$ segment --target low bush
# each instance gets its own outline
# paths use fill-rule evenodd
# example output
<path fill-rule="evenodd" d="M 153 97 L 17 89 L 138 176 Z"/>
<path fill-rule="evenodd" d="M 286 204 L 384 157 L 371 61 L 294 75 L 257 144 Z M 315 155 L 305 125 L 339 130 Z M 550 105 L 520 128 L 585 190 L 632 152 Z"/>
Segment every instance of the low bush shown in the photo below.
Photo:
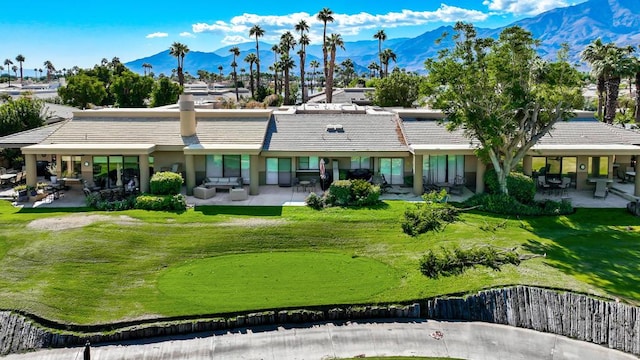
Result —
<path fill-rule="evenodd" d="M 323 197 L 320 196 L 313 192 L 311 192 L 307 197 L 305 200 L 306 204 L 313 209 L 317 210 L 321 210 L 325 206 Z"/>
<path fill-rule="evenodd" d="M 172 195 L 152 195 L 144 194 L 139 196 L 135 200 L 135 208 L 137 209 L 159 211 L 182 211 L 186 210 L 186 199 L 182 194 Z"/>
<path fill-rule="evenodd" d="M 481 210 L 492 213 L 510 215 L 534 216 L 543 215 L 564 215 L 573 213 L 574 209 L 570 201 L 556 201 L 548 200 L 540 202 L 533 202 L 529 204 L 523 204 L 517 201 L 514 197 L 504 194 L 485 194 L 476 194 L 464 202 L 464 206 L 474 207 L 479 206 Z"/>
<path fill-rule="evenodd" d="M 171 172 L 157 172 L 151 177 L 150 184 L 150 190 L 151 194 L 158 195 L 173 195 L 180 194 L 183 182 L 183 178 L 180 174 Z"/>
<path fill-rule="evenodd" d="M 111 200 L 103 198 L 100 193 L 96 193 L 88 194 L 85 200 L 86 205 L 97 210 L 106 211 L 122 211 L 134 208 L 135 202 L 135 197 L 131 196 L 114 200 Z"/>
<path fill-rule="evenodd" d="M 369 206 L 377 204 L 379 202 L 380 192 L 380 187 L 371 184 L 364 180 L 356 179 L 358 180 L 339 180 L 332 183 L 326 195 L 325 202 L 326 206 Z"/>
<path fill-rule="evenodd" d="M 442 231 L 447 224 L 457 221 L 459 213 L 458 209 L 448 204 L 425 203 L 423 204 L 417 204 L 415 207 L 407 209 L 404 214 L 404 218 L 401 224 L 403 232 L 411 236 L 416 236 L 431 231 Z"/>
<path fill-rule="evenodd" d="M 478 265 L 483 265 L 498 271 L 502 265 L 507 264 L 519 265 L 521 260 L 518 254 L 515 250 L 500 250 L 491 246 L 484 246 L 464 250 L 456 246 L 453 251 L 443 248 L 440 254 L 437 254 L 431 250 L 420 260 L 420 269 L 421 273 L 431 278 L 437 278 L 441 276 L 460 275 L 468 268 L 472 268 Z"/>
<path fill-rule="evenodd" d="M 347 206 L 352 203 L 351 196 L 352 198 L 351 189 L 351 180 L 339 180 L 334 182 L 330 185 L 329 192 L 327 195 L 326 200 L 327 205 L 332 206 Z"/>
<path fill-rule="evenodd" d="M 524 174 L 516 172 L 511 172 L 507 178 L 507 190 L 509 194 L 517 199 L 518 202 L 525 204 L 533 203 L 536 190 L 536 186 L 534 180 L 530 177 Z M 488 169 L 485 174 L 484 177 L 487 193 L 494 194 L 501 194 L 497 175 L 494 169 Z"/>

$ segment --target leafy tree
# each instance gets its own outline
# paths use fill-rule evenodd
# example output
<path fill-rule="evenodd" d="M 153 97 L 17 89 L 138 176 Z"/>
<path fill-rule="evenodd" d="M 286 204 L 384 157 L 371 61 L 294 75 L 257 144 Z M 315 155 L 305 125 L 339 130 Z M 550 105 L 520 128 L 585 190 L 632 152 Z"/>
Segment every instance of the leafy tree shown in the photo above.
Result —
<path fill-rule="evenodd" d="M 379 67 L 381 70 L 383 64 L 382 57 L 382 42 L 386 40 L 387 36 L 385 32 L 381 29 L 375 34 L 373 35 L 374 39 L 378 39 L 379 51 L 378 56 L 379 54 L 379 59 L 380 63 Z M 383 75 L 382 72 L 380 72 L 380 76 L 382 79 Z"/>
<path fill-rule="evenodd" d="M 260 80 L 260 64 L 259 43 L 258 38 L 264 36 L 264 31 L 260 26 L 256 24 L 251 28 L 249 32 L 249 36 L 255 36 L 256 42 L 256 53 L 257 61 L 255 62 L 257 66 L 257 85 L 259 88 L 261 83 Z"/>
<path fill-rule="evenodd" d="M 126 71 L 119 76 L 115 77 L 112 87 L 112 91 L 116 99 L 116 104 L 120 107 L 132 107 L 134 108 L 145 107 L 145 101 L 150 95 L 153 88 L 154 81 L 149 77 L 139 75 L 130 71 Z"/>
<path fill-rule="evenodd" d="M 490 38 L 478 38 L 475 29 L 472 25 L 458 22 L 455 26 L 454 48 L 442 51 L 437 59 L 427 60 L 425 64 L 431 82 L 437 86 L 433 95 L 435 107 L 442 109 L 447 116 L 447 126 L 450 130 L 463 128 L 465 136 L 479 142 L 478 155 L 486 163 L 490 162 L 496 171 L 501 193 L 508 194 L 506 177 L 534 144 L 552 129 L 555 123 L 573 117 L 572 108 L 576 96 L 580 96 L 580 84 L 571 76 L 554 77 L 552 82 L 550 76 L 535 76 L 537 72 L 550 66 L 536 55 L 535 47 L 538 43 L 528 31 L 516 26 L 504 29 L 497 40 Z M 565 66 L 563 71 L 576 70 Z"/>
<path fill-rule="evenodd" d="M 88 75 L 84 73 L 80 73 L 80 74 L 69 77 L 66 86 L 58 88 L 58 94 L 64 103 L 76 107 L 83 109 L 89 107 L 90 104 L 100 105 L 107 96 L 107 92 L 105 88 L 105 84 L 96 77 Z"/>
<path fill-rule="evenodd" d="M 178 103 L 179 95 L 183 92 L 183 88 L 177 84 L 171 81 L 169 78 L 163 77 L 158 80 L 154 85 L 153 90 L 151 94 L 151 107 L 156 107 Z"/>
<path fill-rule="evenodd" d="M 390 76 L 378 80 L 375 86 L 375 90 L 371 99 L 375 105 L 386 107 L 411 107 L 413 103 L 417 101 L 420 93 L 420 85 L 425 79 L 418 75 L 407 72 L 404 70 L 395 69 Z"/>
<path fill-rule="evenodd" d="M 48 115 L 45 110 L 44 101 L 39 99 L 28 97 L 30 96 L 23 96 L 15 100 L 10 99 L 5 103 L 0 106 L 0 137 L 19 132 L 43 126 Z"/>

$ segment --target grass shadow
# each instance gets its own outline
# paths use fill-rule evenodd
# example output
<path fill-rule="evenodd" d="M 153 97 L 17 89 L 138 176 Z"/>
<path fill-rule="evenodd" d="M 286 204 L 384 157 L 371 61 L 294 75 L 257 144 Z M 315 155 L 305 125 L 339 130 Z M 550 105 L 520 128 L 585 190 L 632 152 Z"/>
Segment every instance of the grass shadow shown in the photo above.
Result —
<path fill-rule="evenodd" d="M 29 214 L 36 214 L 41 213 L 39 214 L 56 213 L 74 213 L 93 212 L 97 210 L 87 207 L 57 207 L 59 208 L 43 207 L 29 208 L 23 207 L 16 213 Z"/>
<path fill-rule="evenodd" d="M 204 215 L 234 215 L 257 216 L 282 216 L 282 206 L 234 206 L 212 205 L 206 205 L 204 206 L 196 206 L 193 211 L 200 212 Z"/>

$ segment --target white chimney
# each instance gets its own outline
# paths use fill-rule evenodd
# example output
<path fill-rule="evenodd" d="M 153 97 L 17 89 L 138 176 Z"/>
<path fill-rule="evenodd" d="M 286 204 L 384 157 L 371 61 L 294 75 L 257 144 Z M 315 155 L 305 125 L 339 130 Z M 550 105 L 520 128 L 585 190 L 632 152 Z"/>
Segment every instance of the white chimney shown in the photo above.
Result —
<path fill-rule="evenodd" d="M 180 120 L 180 128 L 181 136 L 192 136 L 196 134 L 196 126 L 195 105 L 192 94 L 181 94 L 179 98 Z"/>

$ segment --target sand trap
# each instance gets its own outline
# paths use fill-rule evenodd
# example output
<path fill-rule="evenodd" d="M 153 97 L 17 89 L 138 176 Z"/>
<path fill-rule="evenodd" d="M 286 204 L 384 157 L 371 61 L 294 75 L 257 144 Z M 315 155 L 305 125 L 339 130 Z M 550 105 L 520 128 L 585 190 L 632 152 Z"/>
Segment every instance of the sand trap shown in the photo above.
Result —
<path fill-rule="evenodd" d="M 133 225 L 139 223 L 139 220 L 123 215 L 118 216 L 98 215 L 91 215 L 78 214 L 61 217 L 57 217 L 38 219 L 31 222 L 27 225 L 27 228 L 37 230 L 51 230 L 56 231 L 83 227 L 96 222 L 106 222 L 104 221 L 115 223 L 121 225 Z"/>

